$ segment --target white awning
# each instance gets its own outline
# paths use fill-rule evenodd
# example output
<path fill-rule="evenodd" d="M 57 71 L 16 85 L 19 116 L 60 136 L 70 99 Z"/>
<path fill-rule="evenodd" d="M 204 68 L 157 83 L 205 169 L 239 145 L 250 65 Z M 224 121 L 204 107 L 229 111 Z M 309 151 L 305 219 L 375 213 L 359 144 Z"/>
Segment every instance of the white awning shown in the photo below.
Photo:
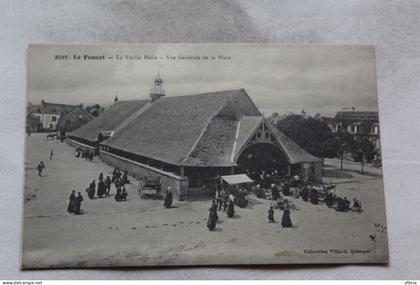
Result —
<path fill-rule="evenodd" d="M 246 183 L 250 183 L 254 182 L 253 180 L 249 178 L 246 174 L 239 174 L 235 175 L 231 175 L 221 176 L 222 179 L 227 183 L 231 185 Z"/>

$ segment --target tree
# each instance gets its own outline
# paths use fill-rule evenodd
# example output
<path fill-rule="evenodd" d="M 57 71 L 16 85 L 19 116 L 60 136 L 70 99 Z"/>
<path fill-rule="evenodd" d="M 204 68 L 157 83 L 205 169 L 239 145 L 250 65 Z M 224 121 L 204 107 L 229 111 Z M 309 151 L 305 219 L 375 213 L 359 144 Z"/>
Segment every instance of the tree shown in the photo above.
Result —
<path fill-rule="evenodd" d="M 88 106 L 85 108 L 90 114 L 94 116 L 98 116 L 100 113 L 104 111 L 104 108 L 99 105 L 100 104 L 96 104 L 94 105 Z"/>
<path fill-rule="evenodd" d="M 284 118 L 274 123 L 275 128 L 276 127 L 312 155 L 324 158 L 329 158 L 336 157 L 338 152 L 338 144 L 337 139 L 328 126 L 326 122 L 312 117 L 294 114 L 289 114 Z"/>

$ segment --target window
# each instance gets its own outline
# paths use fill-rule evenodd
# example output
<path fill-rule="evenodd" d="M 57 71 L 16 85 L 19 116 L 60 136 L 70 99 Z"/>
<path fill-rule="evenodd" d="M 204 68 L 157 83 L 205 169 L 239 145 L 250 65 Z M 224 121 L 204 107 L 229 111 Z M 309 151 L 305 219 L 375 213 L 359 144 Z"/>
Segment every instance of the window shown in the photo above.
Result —
<path fill-rule="evenodd" d="M 51 121 L 53 122 L 57 121 L 57 117 L 56 116 L 52 116 Z"/>
<path fill-rule="evenodd" d="M 373 125 L 372 128 L 372 134 L 379 134 L 379 126 L 377 125 Z"/>
<path fill-rule="evenodd" d="M 315 167 L 311 166 L 309 169 L 309 176 L 314 176 L 315 174 Z"/>

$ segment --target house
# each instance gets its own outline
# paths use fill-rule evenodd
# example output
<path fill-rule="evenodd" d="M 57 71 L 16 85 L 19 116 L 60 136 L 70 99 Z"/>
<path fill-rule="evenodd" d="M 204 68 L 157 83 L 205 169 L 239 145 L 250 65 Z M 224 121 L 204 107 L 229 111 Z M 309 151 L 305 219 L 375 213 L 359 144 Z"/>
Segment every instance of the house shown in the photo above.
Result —
<path fill-rule="evenodd" d="M 29 134 L 33 132 L 38 132 L 42 129 L 40 119 L 39 117 L 34 115 L 30 113 L 28 113 L 26 117 L 26 132 Z"/>
<path fill-rule="evenodd" d="M 66 113 L 65 113 L 58 119 L 57 128 L 60 134 L 58 135 L 64 137 L 66 133 L 73 131 L 90 121 L 94 118 L 94 116 L 84 109 L 82 105 L 75 107 Z"/>
<path fill-rule="evenodd" d="M 197 195 L 206 190 L 206 185 L 213 179 L 222 175 L 241 173 L 252 167 L 275 167 L 284 175 L 292 175 L 299 174 L 305 180 L 321 181 L 321 159 L 312 156 L 273 126 L 263 116 L 244 89 L 223 91 L 193 95 L 170 97 L 165 96 L 162 86 L 163 81 L 158 77 L 148 100 L 118 101 L 105 112 L 88 123 L 77 129 L 69 135 L 68 143 L 72 145 L 99 150 L 100 157 L 109 164 L 127 170 L 137 178 L 151 175 L 160 176 L 163 187 L 171 186 L 176 196 L 180 199 Z"/>
<path fill-rule="evenodd" d="M 70 105 L 51 103 L 46 102 L 42 99 L 41 105 L 36 107 L 31 113 L 33 115 L 39 118 L 43 130 L 49 130 L 53 131 L 57 129 L 58 120 L 61 116 L 70 111 L 74 108 L 82 105 Z"/>
<path fill-rule="evenodd" d="M 376 152 L 380 155 L 380 140 L 379 119 L 378 112 L 372 111 L 341 111 L 337 112 L 334 118 L 334 122 L 337 127 L 337 131 L 341 129 L 345 130 L 349 134 L 355 136 L 364 136 L 368 138 L 373 144 Z"/>

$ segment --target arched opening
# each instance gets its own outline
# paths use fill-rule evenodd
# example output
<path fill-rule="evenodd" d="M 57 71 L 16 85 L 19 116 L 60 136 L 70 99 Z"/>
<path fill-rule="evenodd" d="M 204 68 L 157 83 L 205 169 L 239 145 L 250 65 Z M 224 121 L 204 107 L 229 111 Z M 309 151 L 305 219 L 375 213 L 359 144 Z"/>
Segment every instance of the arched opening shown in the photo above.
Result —
<path fill-rule="evenodd" d="M 279 176 L 287 176 L 289 168 L 289 163 L 285 155 L 281 149 L 272 144 L 268 143 L 256 143 L 246 148 L 240 155 L 237 160 L 237 164 L 236 173 L 246 173 L 254 180 L 258 181 L 261 173 L 267 173 L 271 174 L 274 172 Z"/>

